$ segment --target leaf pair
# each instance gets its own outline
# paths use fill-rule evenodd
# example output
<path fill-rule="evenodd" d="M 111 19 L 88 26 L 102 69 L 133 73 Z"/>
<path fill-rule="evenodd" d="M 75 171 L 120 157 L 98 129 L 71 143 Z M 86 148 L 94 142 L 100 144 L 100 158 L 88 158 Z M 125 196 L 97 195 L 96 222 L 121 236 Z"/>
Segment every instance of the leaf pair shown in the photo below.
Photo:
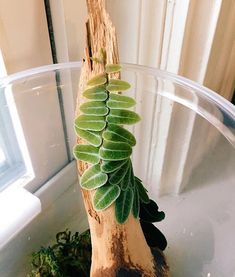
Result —
<path fill-rule="evenodd" d="M 131 85 L 127 82 L 117 79 L 110 79 L 106 87 L 105 85 L 107 81 L 107 77 L 103 74 L 94 77 L 90 80 L 87 82 L 88 88 L 83 92 L 83 96 L 89 99 L 92 99 L 98 101 L 103 101 L 107 99 L 106 95 L 107 96 L 108 96 L 107 91 L 112 92 L 121 92 L 129 89 Z"/>
<path fill-rule="evenodd" d="M 103 109 L 100 104 L 100 108 L 98 110 L 105 114 L 107 113 L 107 122 L 111 124 L 122 125 L 122 124 L 131 125 L 137 123 L 140 119 L 139 115 L 132 111 L 120 109 L 111 109 L 109 113 L 109 115 L 105 107 Z M 96 115 L 90 114 L 86 113 L 88 114 L 82 115 L 80 115 L 75 121 L 75 125 L 79 128 L 84 130 L 97 131 L 101 131 L 105 128 L 106 124 L 106 120 L 104 115 L 103 117 L 102 115 L 97 113 Z M 89 108 L 87 104 L 85 108 L 86 110 L 93 110 L 91 109 L 95 110 L 97 108 Z M 86 104 L 90 103 L 88 102 L 89 103 L 84 103 Z M 84 110 L 84 105 L 83 108 Z"/>
<path fill-rule="evenodd" d="M 117 185 L 112 185 L 109 183 L 97 189 L 94 196 L 93 200 L 94 208 L 97 210 L 103 210 L 107 208 L 115 202 L 115 213 L 116 219 L 118 223 L 123 224 L 127 219 L 132 209 L 133 205 L 134 196 L 133 189 L 130 187 L 124 191 L 120 189 L 121 188 Z"/>
<path fill-rule="evenodd" d="M 74 154 L 76 158 L 76 159 L 85 161 L 92 164 L 96 164 L 100 162 L 100 159 L 108 161 L 116 161 L 123 160 L 129 158 L 132 152 L 132 149 L 130 145 L 126 143 L 122 142 L 118 142 L 104 141 L 101 148 L 90 145 L 84 145 L 86 144 L 76 145 L 74 148 Z"/>

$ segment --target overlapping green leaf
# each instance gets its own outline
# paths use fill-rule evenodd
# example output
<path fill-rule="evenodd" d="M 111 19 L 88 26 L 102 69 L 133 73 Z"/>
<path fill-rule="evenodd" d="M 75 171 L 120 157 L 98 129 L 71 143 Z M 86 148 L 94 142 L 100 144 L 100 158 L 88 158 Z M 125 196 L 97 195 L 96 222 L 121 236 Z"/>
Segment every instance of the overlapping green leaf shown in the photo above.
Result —
<path fill-rule="evenodd" d="M 130 145 L 126 143 L 122 142 L 113 142 L 104 140 L 103 143 L 102 147 L 100 149 L 99 154 L 101 159 L 106 160 L 114 161 L 126 159 L 131 155 L 132 151 L 132 149 Z"/>
<path fill-rule="evenodd" d="M 81 187 L 85 189 L 90 190 L 95 189 L 102 186 L 106 183 L 108 179 L 108 175 L 102 172 L 101 172 L 99 163 L 98 165 L 97 163 L 96 165 L 92 166 L 85 171 L 80 180 Z"/>
<path fill-rule="evenodd" d="M 120 180 L 119 187 L 120 185 L 121 190 L 125 190 L 130 187 L 131 187 L 132 176 L 133 172 L 132 169 L 132 165 L 130 161 L 128 168 L 125 172 L 125 173 L 124 177 Z"/>
<path fill-rule="evenodd" d="M 108 73 L 120 72 L 121 66 L 114 64 L 110 64 L 105 67 L 106 73 L 98 75 L 88 81 L 88 88 L 83 92 L 83 96 L 92 101 L 81 104 L 80 109 L 83 114 L 75 120 L 75 129 L 78 136 L 86 140 L 91 145 L 77 145 L 74 149 L 74 154 L 76 158 L 93 164 L 81 177 L 81 185 L 84 189 L 91 190 L 96 189 L 93 199 L 93 204 L 96 210 L 104 210 L 115 202 L 115 210 L 116 218 L 119 223 L 124 223 L 132 210 L 133 217 L 137 218 L 140 214 L 140 209 L 142 209 L 141 218 L 146 218 L 146 209 L 139 204 L 146 205 L 151 204 L 145 189 L 140 179 L 134 176 L 132 165 L 130 158 L 132 152 L 132 148 L 136 143 L 135 137 L 128 131 L 120 125 L 131 124 L 137 123 L 140 119 L 139 115 L 132 111 L 127 110 L 135 105 L 135 100 L 129 97 L 114 93 L 124 91 L 130 88 L 129 83 L 118 79 L 108 79 Z M 156 218 L 156 212 L 155 214 L 147 215 L 149 221 L 151 216 Z M 163 217 L 160 211 L 157 216 Z"/>
<path fill-rule="evenodd" d="M 134 187 L 133 190 L 134 196 L 133 200 L 132 213 L 135 218 L 138 218 L 139 216 L 140 206 L 139 195 L 138 191 L 136 187 Z"/>
<path fill-rule="evenodd" d="M 128 163 L 124 163 L 119 169 L 115 171 L 111 174 L 110 173 L 109 180 L 110 184 L 116 184 L 120 183 L 125 176 L 128 171 L 130 167 L 130 161 L 129 159 Z"/>
<path fill-rule="evenodd" d="M 105 173 L 109 173 L 113 172 L 121 167 L 123 167 L 121 166 L 129 161 L 129 159 L 123 159 L 125 160 L 111 161 L 102 161 L 101 167 L 101 171 Z"/>
<path fill-rule="evenodd" d="M 107 105 L 109 108 L 116 109 L 123 109 L 133 107 L 136 103 L 134 99 L 130 97 L 118 94 L 110 93 L 109 100 L 107 101 Z"/>
<path fill-rule="evenodd" d="M 136 113 L 132 111 L 120 109 L 111 109 L 109 114 L 107 117 L 107 121 L 112 124 L 125 124 L 129 125 L 137 123 L 139 120 L 140 122 L 140 116 Z"/>
<path fill-rule="evenodd" d="M 109 110 L 106 106 L 105 103 L 106 102 L 96 101 L 88 101 L 90 102 L 83 103 L 80 107 L 80 109 L 83 113 L 87 115 L 104 116 L 108 114 Z"/>
<path fill-rule="evenodd" d="M 133 146 L 136 144 L 136 140 L 134 136 L 129 131 L 118 125 L 114 124 L 108 124 L 108 126 L 102 135 L 105 140 L 116 142 L 125 142 L 132 146 Z"/>
<path fill-rule="evenodd" d="M 130 88 L 130 84 L 129 83 L 119 79 L 110 79 L 108 84 L 107 86 L 107 90 L 111 92 L 119 92 L 127 90 Z"/>
<path fill-rule="evenodd" d="M 101 145 L 102 141 L 102 139 L 100 135 L 100 132 L 90 131 L 88 131 L 80 129 L 75 125 L 75 130 L 77 135 L 82 138 L 86 140 L 89 143 L 94 146 L 99 147 Z"/>
<path fill-rule="evenodd" d="M 135 183 L 137 187 L 139 194 L 140 199 L 143 203 L 147 203 L 146 204 L 150 202 L 150 200 L 148 196 L 147 192 L 139 178 L 135 177 Z"/>
<path fill-rule="evenodd" d="M 132 208 L 133 200 L 133 192 L 131 188 L 126 189 L 128 190 L 122 191 L 121 191 L 120 195 L 117 199 L 115 203 L 115 213 L 118 223 L 123 224 L 127 219 L 129 215 Z"/>
<path fill-rule="evenodd" d="M 99 154 L 99 148 L 95 147 L 91 145 L 83 145 L 79 144 L 74 147 L 74 155 L 76 159 L 91 163 L 91 164 L 95 164 L 99 163 L 100 159 Z"/>
<path fill-rule="evenodd" d="M 106 90 L 106 86 L 102 85 L 100 86 L 96 86 L 89 88 L 85 90 L 84 89 L 83 96 L 86 97 L 88 99 L 96 101 L 104 101 L 108 98 L 108 94 Z"/>
<path fill-rule="evenodd" d="M 106 64 L 105 69 L 106 73 L 113 73 L 121 71 L 121 65 L 119 64 Z"/>
<path fill-rule="evenodd" d="M 107 80 L 106 74 L 101 74 L 97 75 L 90 79 L 87 83 L 88 86 L 95 86 L 104 84 L 108 81 Z"/>
<path fill-rule="evenodd" d="M 103 116 L 84 115 L 83 115 L 80 115 L 75 121 L 75 125 L 80 129 L 94 131 L 101 131 L 105 128 L 106 124 L 105 117 Z"/>
<path fill-rule="evenodd" d="M 120 190 L 119 186 L 115 185 L 112 185 L 108 183 L 108 184 L 105 185 L 97 189 L 94 195 L 93 200 L 94 208 L 97 210 L 103 210 L 110 206 L 119 196 L 120 194 Z"/>

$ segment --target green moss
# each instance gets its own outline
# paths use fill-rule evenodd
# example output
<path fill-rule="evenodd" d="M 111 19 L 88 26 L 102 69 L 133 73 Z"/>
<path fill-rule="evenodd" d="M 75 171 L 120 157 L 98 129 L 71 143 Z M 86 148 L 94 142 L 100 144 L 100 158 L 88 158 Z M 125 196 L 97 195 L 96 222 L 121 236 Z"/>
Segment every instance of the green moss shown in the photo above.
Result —
<path fill-rule="evenodd" d="M 90 272 L 91 258 L 91 248 L 90 231 L 88 230 L 81 234 L 77 232 L 72 235 L 70 231 L 66 230 L 66 231 L 58 233 L 56 236 L 56 244 L 46 247 L 41 247 L 40 251 L 32 253 L 32 258 L 31 262 L 32 270 L 28 277 L 71 277 L 75 276 L 84 277 L 88 277 Z"/>

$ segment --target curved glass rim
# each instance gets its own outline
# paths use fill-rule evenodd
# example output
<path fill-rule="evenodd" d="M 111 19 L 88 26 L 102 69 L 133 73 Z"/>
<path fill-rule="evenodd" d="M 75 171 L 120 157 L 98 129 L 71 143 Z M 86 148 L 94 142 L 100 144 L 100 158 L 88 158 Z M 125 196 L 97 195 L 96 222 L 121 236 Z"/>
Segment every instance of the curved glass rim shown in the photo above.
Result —
<path fill-rule="evenodd" d="M 235 106 L 230 102 L 212 90 L 196 82 L 184 77 L 175 74 L 167 71 L 161 70 L 157 68 L 140 65 L 127 63 L 121 63 L 124 69 L 128 70 L 133 69 L 137 69 L 140 71 L 154 75 L 156 77 L 161 77 L 166 78 L 175 82 L 181 85 L 183 85 L 196 90 L 201 94 L 207 98 L 208 98 L 214 102 L 218 105 L 222 106 L 231 116 L 235 118 Z M 0 78 L 0 87 L 5 86 L 9 84 L 14 81 L 27 77 L 41 73 L 44 73 L 55 70 L 74 68 L 81 68 L 83 62 L 79 61 L 74 62 L 69 62 L 53 64 L 37 67 L 22 71 Z"/>
<path fill-rule="evenodd" d="M 153 77 L 169 80 L 177 84 L 188 88 L 196 91 L 199 96 L 206 99 L 208 101 L 213 103 L 221 109 L 230 117 L 235 121 L 235 106 L 223 97 L 211 90 L 191 80 L 181 76 L 166 71 L 151 67 L 133 64 L 127 63 L 121 63 L 124 70 L 131 71 L 136 70 L 143 73 L 152 75 Z M 58 70 L 69 69 L 81 69 L 82 65 L 81 60 L 76 62 L 69 62 L 54 64 L 47 65 L 39 67 L 32 68 L 24 71 L 19 72 L 0 78 L 0 88 L 8 85 L 15 81 L 35 75 L 42 73 L 45 73 Z M 222 131 L 216 124 L 212 119 L 207 118 L 208 115 L 206 116 L 193 107 L 186 105 L 187 106 L 201 115 L 205 118 L 217 128 L 228 140 L 233 146 L 235 149 L 235 143 L 234 134 L 227 128 Z M 178 99 L 172 99 L 172 100 L 182 104 Z M 169 98 L 166 94 L 165 96 Z"/>

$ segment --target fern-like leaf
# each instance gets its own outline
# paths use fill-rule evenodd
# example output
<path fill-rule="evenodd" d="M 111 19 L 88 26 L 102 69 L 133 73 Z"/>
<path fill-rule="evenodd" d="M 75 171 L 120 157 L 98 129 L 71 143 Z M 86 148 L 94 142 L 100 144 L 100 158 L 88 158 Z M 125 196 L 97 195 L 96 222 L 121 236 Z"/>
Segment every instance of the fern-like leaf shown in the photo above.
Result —
<path fill-rule="evenodd" d="M 107 160 L 102 162 L 101 165 L 101 171 L 106 173 L 110 173 L 115 171 L 119 169 L 124 164 L 128 162 L 130 160 L 128 159 L 123 159 L 125 160 L 113 161 L 107 161 Z"/>
<path fill-rule="evenodd" d="M 122 142 L 113 142 L 104 140 L 103 144 L 100 149 L 99 154 L 101 159 L 106 160 L 114 161 L 126 159 L 131 155 L 132 151 L 132 149 L 130 145 L 126 143 Z"/>
<path fill-rule="evenodd" d="M 117 221 L 121 224 L 125 222 L 127 219 L 129 215 L 132 208 L 133 202 L 133 192 L 131 188 L 126 189 L 128 190 L 122 191 L 121 191 L 120 195 L 116 201 L 115 206 L 115 212 Z"/>
<path fill-rule="evenodd" d="M 113 73 L 121 71 L 121 65 L 119 64 L 107 64 L 105 67 L 105 72 L 109 74 L 109 73 Z"/>
<path fill-rule="evenodd" d="M 129 145 L 133 147 L 136 143 L 136 139 L 135 138 L 129 131 L 122 127 L 118 125 L 113 124 L 109 124 L 105 131 L 104 131 L 102 135 L 104 139 L 108 141 L 119 142 L 125 142 L 129 144 Z"/>
<path fill-rule="evenodd" d="M 140 122 L 140 116 L 136 113 L 132 111 L 121 109 L 111 109 L 109 115 L 108 113 L 107 119 L 108 123 L 115 124 L 122 124 L 131 125 L 137 123 L 139 120 Z"/>
<path fill-rule="evenodd" d="M 117 64 L 107 64 L 105 67 L 105 72 L 90 79 L 87 83 L 87 87 L 83 92 L 83 96 L 88 100 L 80 106 L 81 115 L 75 119 L 75 130 L 77 135 L 87 141 L 88 145 L 76 145 L 74 149 L 74 154 L 75 158 L 92 164 L 83 174 L 80 180 L 82 188 L 88 190 L 95 190 L 93 198 L 93 206 L 97 211 L 104 210 L 115 202 L 115 213 L 117 222 L 121 224 L 125 222 L 131 212 L 136 219 L 140 214 L 145 218 L 149 206 L 141 206 L 141 203 L 147 205 L 150 201 L 147 192 L 139 178 L 134 175 L 132 164 L 130 157 L 132 153 L 132 147 L 136 145 L 136 140 L 133 134 L 125 129 L 125 125 L 135 124 L 140 120 L 140 116 L 136 113 L 130 110 L 136 103 L 134 99 L 128 96 L 118 94 L 130 88 L 130 84 L 120 79 L 113 79 L 111 76 L 121 70 L 121 66 Z M 102 61 L 105 61 L 105 53 L 102 52 Z M 156 213 L 154 213 L 148 218 L 156 218 Z M 163 215 L 158 213 L 158 218 Z M 97 61 L 102 62 L 98 57 Z"/>
<path fill-rule="evenodd" d="M 107 100 L 108 96 L 108 92 L 106 91 L 106 87 L 104 86 L 94 86 L 94 87 L 86 89 L 83 93 L 83 96 L 88 99 L 90 100 L 99 101 L 103 101 Z"/>
<path fill-rule="evenodd" d="M 101 172 L 99 163 L 87 169 L 82 176 L 80 181 L 81 183 L 82 188 L 89 190 L 95 189 L 102 186 L 106 183 L 108 179 L 108 175 L 102 172 Z"/>
<path fill-rule="evenodd" d="M 93 200 L 93 203 L 96 210 L 103 210 L 110 206 L 116 200 L 120 194 L 120 189 L 117 185 L 113 185 L 107 184 L 106 185 L 101 187 L 96 190 Z"/>
<path fill-rule="evenodd" d="M 76 159 L 84 161 L 92 164 L 96 164 L 99 163 L 100 159 L 99 154 L 99 148 L 95 147 L 91 145 L 76 145 L 74 148 L 74 155 Z"/>
<path fill-rule="evenodd" d="M 102 101 L 91 101 L 84 103 L 80 106 L 80 110 L 86 115 L 100 116 L 104 116 L 108 114 L 109 110 L 106 106 L 106 103 Z"/>
<path fill-rule="evenodd" d="M 101 74 L 97 75 L 90 79 L 87 83 L 88 86 L 96 86 L 104 84 L 108 81 L 107 80 L 106 74 Z"/>
<path fill-rule="evenodd" d="M 107 107 L 109 107 L 111 109 L 124 109 L 129 108 L 135 106 L 136 103 L 134 99 L 130 97 L 121 95 L 120 94 L 116 94 L 112 93 L 114 94 L 110 94 L 109 100 L 107 102 Z"/>
<path fill-rule="evenodd" d="M 78 136 L 86 140 L 87 142 L 96 147 L 98 147 L 100 146 L 102 142 L 102 138 L 101 137 L 100 132 L 91 131 L 80 129 L 75 125 L 75 131 Z"/>

